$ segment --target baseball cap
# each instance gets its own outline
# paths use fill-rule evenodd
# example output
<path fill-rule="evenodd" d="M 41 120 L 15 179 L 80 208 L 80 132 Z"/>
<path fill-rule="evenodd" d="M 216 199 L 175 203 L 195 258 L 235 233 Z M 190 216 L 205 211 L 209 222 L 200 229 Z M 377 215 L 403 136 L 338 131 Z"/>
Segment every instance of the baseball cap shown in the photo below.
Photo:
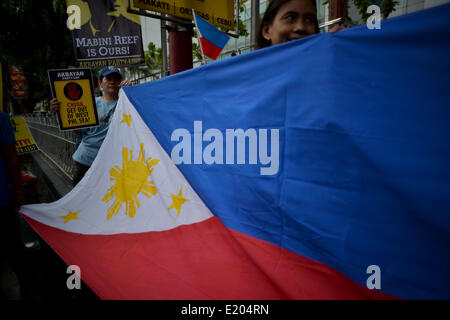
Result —
<path fill-rule="evenodd" d="M 118 74 L 122 80 L 123 77 L 120 72 L 119 69 L 113 66 L 104 66 L 99 72 L 99 76 L 100 82 L 103 78 L 104 77 L 114 73 Z"/>

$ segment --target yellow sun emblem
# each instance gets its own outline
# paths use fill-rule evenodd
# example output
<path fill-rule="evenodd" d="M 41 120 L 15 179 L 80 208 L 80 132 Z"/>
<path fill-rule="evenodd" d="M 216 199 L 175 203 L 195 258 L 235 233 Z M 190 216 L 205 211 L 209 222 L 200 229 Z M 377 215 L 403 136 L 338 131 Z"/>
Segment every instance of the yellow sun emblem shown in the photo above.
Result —
<path fill-rule="evenodd" d="M 148 198 L 157 194 L 157 189 L 154 185 L 154 181 L 148 180 L 155 166 L 160 160 L 149 158 L 145 159 L 145 152 L 143 148 L 144 144 L 141 142 L 139 155 L 137 161 L 132 161 L 132 150 L 128 150 L 125 146 L 122 151 L 123 165 L 123 169 L 116 165 L 110 171 L 110 180 L 116 183 L 108 189 L 106 194 L 101 201 L 108 202 L 115 196 L 114 203 L 108 208 L 106 220 L 110 219 L 113 216 L 118 214 L 124 202 L 126 202 L 126 209 L 125 214 L 132 218 L 136 215 L 136 205 L 138 209 L 140 205 L 136 194 L 141 193 Z"/>

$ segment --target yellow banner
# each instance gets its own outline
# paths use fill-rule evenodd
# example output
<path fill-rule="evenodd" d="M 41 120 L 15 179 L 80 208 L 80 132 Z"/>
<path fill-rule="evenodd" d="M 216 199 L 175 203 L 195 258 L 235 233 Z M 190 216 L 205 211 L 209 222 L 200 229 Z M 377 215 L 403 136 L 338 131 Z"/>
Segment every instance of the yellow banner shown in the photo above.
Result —
<path fill-rule="evenodd" d="M 234 19 L 234 5 L 233 0 L 168 0 L 164 1 L 146 0 L 133 0 L 133 7 L 158 12 L 189 20 L 193 20 L 192 9 L 202 18 L 215 26 L 230 30 L 234 30 L 235 26 Z"/>
<path fill-rule="evenodd" d="M 22 154 L 39 150 L 23 117 L 15 117 L 10 119 L 13 127 L 16 141 L 16 150 L 17 154 Z"/>

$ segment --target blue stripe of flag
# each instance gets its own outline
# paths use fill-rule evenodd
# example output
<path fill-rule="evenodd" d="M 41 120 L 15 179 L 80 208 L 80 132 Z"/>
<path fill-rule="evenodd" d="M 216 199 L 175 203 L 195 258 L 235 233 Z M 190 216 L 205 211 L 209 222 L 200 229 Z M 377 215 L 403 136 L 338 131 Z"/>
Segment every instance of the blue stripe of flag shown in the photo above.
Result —
<path fill-rule="evenodd" d="M 195 14 L 196 21 L 198 30 L 199 30 L 201 37 L 205 38 L 206 39 L 218 47 L 222 49 L 224 48 L 229 39 L 227 35 L 220 31 L 212 25 L 207 22 Z"/>
<path fill-rule="evenodd" d="M 181 75 L 137 86 L 124 87 L 125 92 L 159 142 L 169 155 L 181 141 L 172 141 L 172 133 L 179 128 L 194 133 L 194 121 L 203 121 L 200 135 L 210 129 L 223 133 L 228 129 L 279 129 L 279 138 L 273 144 L 267 135 L 265 151 L 279 149 L 278 174 L 262 176 L 260 169 L 269 165 L 249 164 L 250 149 L 245 148 L 245 164 L 237 164 L 234 151 L 232 164 L 226 164 L 226 141 L 214 140 L 215 156 L 222 151 L 216 163 L 192 164 L 194 139 L 193 134 L 182 138 L 189 146 L 188 162 L 177 166 L 207 206 L 228 228 L 282 247 L 301 256 L 315 260 L 341 272 L 364 287 L 373 279 L 367 267 L 375 265 L 381 269 L 381 291 L 403 298 L 416 299 L 450 299 L 450 293 L 450 218 L 450 147 L 449 121 L 450 117 L 448 81 L 450 42 L 450 4 L 383 21 L 380 33 L 363 26 L 347 29 L 333 36 L 322 34 L 302 39 L 187 71 Z M 198 150 L 200 155 L 214 144 L 205 140 Z M 371 61 L 355 65 L 355 57 L 360 61 Z"/>

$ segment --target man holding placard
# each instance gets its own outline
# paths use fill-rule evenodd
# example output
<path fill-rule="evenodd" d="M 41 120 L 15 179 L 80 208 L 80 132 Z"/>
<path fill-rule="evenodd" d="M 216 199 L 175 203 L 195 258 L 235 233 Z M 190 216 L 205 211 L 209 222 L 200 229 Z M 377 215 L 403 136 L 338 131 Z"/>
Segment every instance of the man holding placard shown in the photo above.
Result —
<path fill-rule="evenodd" d="M 132 84 L 129 80 L 124 80 L 120 72 L 116 67 L 111 66 L 107 66 L 99 71 L 99 85 L 104 95 L 95 99 L 99 121 L 99 125 L 95 127 L 87 128 L 81 130 L 81 141 L 77 149 L 73 155 L 76 167 L 73 184 L 76 185 L 83 177 L 92 164 L 105 137 L 109 126 L 110 120 L 115 110 L 117 103 L 119 90 L 121 86 L 127 86 Z M 56 113 L 61 108 L 61 103 L 57 98 L 53 98 L 50 103 L 51 110 Z"/>

